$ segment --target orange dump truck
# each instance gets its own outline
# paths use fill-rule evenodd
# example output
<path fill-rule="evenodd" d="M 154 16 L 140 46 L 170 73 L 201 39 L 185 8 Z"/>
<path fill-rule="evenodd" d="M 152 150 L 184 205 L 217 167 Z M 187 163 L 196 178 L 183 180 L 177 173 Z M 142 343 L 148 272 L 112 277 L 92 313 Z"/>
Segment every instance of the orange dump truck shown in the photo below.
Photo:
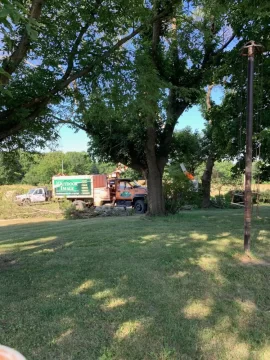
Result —
<path fill-rule="evenodd" d="M 54 176 L 52 180 L 53 192 L 53 198 L 58 199 L 65 198 L 71 201 L 82 202 L 88 205 L 100 206 L 102 205 L 109 204 L 117 206 L 130 206 L 134 207 L 136 213 L 144 213 L 146 209 L 146 201 L 147 189 L 140 185 L 130 179 L 122 178 L 110 178 L 105 175 L 81 175 L 67 176 Z"/>

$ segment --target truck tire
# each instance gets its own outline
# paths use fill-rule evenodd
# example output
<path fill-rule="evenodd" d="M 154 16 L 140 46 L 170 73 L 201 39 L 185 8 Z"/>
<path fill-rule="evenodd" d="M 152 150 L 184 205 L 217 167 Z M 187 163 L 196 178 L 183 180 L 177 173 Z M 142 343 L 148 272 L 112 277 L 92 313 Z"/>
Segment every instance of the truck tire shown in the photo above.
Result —
<path fill-rule="evenodd" d="M 25 199 L 22 201 L 22 205 L 25 206 L 29 206 L 31 204 L 31 200 L 29 199 Z"/>
<path fill-rule="evenodd" d="M 140 214 L 144 214 L 145 210 L 145 205 L 144 200 L 140 199 L 139 199 L 135 201 L 134 207 L 135 213 Z"/>

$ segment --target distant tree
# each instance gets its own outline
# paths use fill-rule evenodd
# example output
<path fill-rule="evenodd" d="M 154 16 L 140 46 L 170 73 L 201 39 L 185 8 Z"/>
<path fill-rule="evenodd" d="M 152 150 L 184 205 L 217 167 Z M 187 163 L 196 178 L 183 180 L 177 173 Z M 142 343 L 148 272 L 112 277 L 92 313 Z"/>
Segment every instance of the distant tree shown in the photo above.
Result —
<path fill-rule="evenodd" d="M 215 162 L 215 164 L 213 170 L 212 179 L 211 184 L 212 182 L 212 188 L 217 189 L 220 195 L 222 188 L 227 187 L 234 187 L 238 185 L 240 188 L 242 184 L 242 178 L 240 177 L 238 173 L 238 177 L 233 171 L 234 165 L 231 161 L 222 161 L 218 162 Z"/>
<path fill-rule="evenodd" d="M 74 174 L 79 175 L 93 173 L 92 170 L 93 164 L 90 159 L 87 153 L 85 152 L 66 152 L 68 153 L 63 153 L 63 161 L 64 173 L 69 174 Z"/>
<path fill-rule="evenodd" d="M 0 153 L 0 185 L 19 183 L 21 182 L 33 185 L 44 184 L 50 184 L 51 182 L 52 176 L 62 173 L 62 162 L 65 175 L 103 174 L 108 174 L 113 172 L 117 167 L 117 165 L 112 163 L 92 162 L 89 156 L 86 152 L 70 152 L 64 153 L 60 151 L 56 151 L 45 153 L 33 153 L 18 151 Z M 135 173 L 132 169 L 128 169 L 126 176 L 134 177 Z M 135 178 L 138 178 L 137 173 Z"/>
<path fill-rule="evenodd" d="M 34 166 L 39 163 L 43 156 L 42 154 L 35 152 L 32 153 L 23 151 L 19 150 L 21 151 L 18 151 L 19 155 L 19 160 L 23 170 L 23 176 Z M 13 154 L 13 153 L 14 152 L 10 153 Z"/>
<path fill-rule="evenodd" d="M 94 171 L 96 170 L 100 174 L 109 174 L 116 170 L 117 165 L 113 163 L 109 162 L 108 163 L 102 162 L 98 162 L 94 163 L 95 167 L 94 166 Z"/>
<path fill-rule="evenodd" d="M 131 179 L 132 180 L 136 180 L 141 179 L 143 178 L 143 174 L 140 172 L 134 170 L 130 168 L 129 168 L 120 176 Z"/>
<path fill-rule="evenodd" d="M 253 163 L 253 168 L 252 170 L 253 174 L 253 178 L 256 183 L 270 182 L 270 163 L 260 160 Z"/>
<path fill-rule="evenodd" d="M 196 168 L 203 162 L 202 141 L 202 134 L 197 131 L 193 132 L 190 127 L 187 127 L 182 130 L 174 131 L 173 137 L 172 148 L 170 154 L 170 159 L 172 164 L 178 164 L 178 167 L 182 163 L 184 163 L 187 169 L 193 174 L 194 174 Z"/>
<path fill-rule="evenodd" d="M 92 163 L 90 170 L 90 174 L 99 174 L 99 172 L 100 174 L 99 169 L 96 163 Z"/>
<path fill-rule="evenodd" d="M 20 183 L 24 175 L 23 170 L 22 164 L 20 162 L 20 154 L 18 153 L 13 154 L 7 153 L 0 153 L 0 185 L 19 183 Z"/>
<path fill-rule="evenodd" d="M 42 155 L 37 163 L 33 165 L 25 175 L 22 182 L 33 185 L 46 184 L 50 184 L 51 182 L 52 176 L 62 173 L 62 167 L 63 153 L 58 151 L 59 152 L 55 152 L 47 153 Z"/>

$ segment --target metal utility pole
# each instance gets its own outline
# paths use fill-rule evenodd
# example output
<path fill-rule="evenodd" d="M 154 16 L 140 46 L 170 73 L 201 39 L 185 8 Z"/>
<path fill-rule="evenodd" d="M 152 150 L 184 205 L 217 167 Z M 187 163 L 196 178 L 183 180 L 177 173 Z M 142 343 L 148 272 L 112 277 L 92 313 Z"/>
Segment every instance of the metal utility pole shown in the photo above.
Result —
<path fill-rule="evenodd" d="M 254 72 L 254 58 L 256 53 L 262 52 L 262 46 L 258 44 L 257 45 L 254 41 L 250 41 L 243 47 L 242 51 L 242 55 L 248 56 L 248 101 L 247 110 L 246 137 L 246 145 L 245 168 L 245 190 L 244 203 L 245 207 L 244 220 L 244 251 L 248 254 L 250 251 L 251 224 L 252 210 L 252 192 L 251 188 L 252 174 L 252 146 L 253 124 L 253 94 Z"/>

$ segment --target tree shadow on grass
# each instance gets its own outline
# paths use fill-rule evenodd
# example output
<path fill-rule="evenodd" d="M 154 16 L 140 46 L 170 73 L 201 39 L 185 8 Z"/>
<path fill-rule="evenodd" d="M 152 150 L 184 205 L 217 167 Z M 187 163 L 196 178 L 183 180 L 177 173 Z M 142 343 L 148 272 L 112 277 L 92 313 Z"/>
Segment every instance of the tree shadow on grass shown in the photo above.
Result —
<path fill-rule="evenodd" d="M 268 268 L 264 266 L 245 266 L 237 255 L 242 249 L 242 219 L 227 212 L 215 213 L 198 212 L 190 215 L 146 221 L 141 219 L 106 219 L 102 221 L 78 221 L 17 225 L 4 228 L 0 235 L 0 251 L 6 251 L 21 267 L 7 267 L 0 274 L 0 300 L 2 309 L 0 319 L 0 342 L 18 349 L 29 359 L 211 359 L 267 359 L 268 343 L 270 332 L 269 321 L 270 299 L 268 287 L 270 277 Z M 254 227 L 253 236 L 259 249 L 262 242 L 269 245 L 269 224 L 258 224 Z"/>

